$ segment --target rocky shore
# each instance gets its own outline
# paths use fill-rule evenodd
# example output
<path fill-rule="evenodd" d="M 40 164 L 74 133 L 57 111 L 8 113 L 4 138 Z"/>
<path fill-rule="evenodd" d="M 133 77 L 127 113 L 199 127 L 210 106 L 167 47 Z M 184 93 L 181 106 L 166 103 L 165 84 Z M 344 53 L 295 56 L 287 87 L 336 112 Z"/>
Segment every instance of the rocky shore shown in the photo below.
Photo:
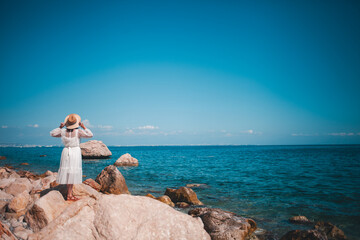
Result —
<path fill-rule="evenodd" d="M 81 200 L 75 201 L 66 201 L 66 185 L 57 185 L 56 180 L 57 172 L 47 171 L 40 175 L 27 171 L 11 169 L 7 167 L 0 167 L 0 239 L 27 239 L 31 240 L 44 239 L 175 239 L 211 239 L 218 240 L 237 239 L 268 240 L 277 238 L 268 231 L 257 229 L 256 221 L 219 209 L 205 207 L 191 188 L 187 187 L 180 187 L 176 189 L 167 188 L 162 196 L 156 197 L 150 194 L 146 196 L 132 196 L 126 184 L 126 180 L 116 166 L 110 165 L 101 171 L 95 179 L 87 179 L 81 184 L 74 185 L 73 195 Z M 295 224 L 300 224 L 308 226 L 307 230 L 296 230 L 286 233 L 280 240 L 310 239 L 333 240 L 347 239 L 344 233 L 338 228 L 330 223 L 310 222 L 305 216 L 297 216 L 288 220 Z M 188 215 L 175 209 L 183 207 L 190 208 Z"/>

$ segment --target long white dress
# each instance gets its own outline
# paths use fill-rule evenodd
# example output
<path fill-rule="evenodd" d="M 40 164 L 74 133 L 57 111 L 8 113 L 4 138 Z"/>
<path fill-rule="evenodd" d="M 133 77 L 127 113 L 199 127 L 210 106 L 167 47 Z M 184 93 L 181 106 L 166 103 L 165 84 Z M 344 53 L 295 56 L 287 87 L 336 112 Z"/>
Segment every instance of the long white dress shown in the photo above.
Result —
<path fill-rule="evenodd" d="M 61 137 L 62 143 L 63 141 L 64 147 L 61 156 L 60 165 L 57 177 L 56 182 L 60 184 L 78 184 L 82 183 L 82 158 L 80 146 L 80 138 L 89 138 L 93 137 L 91 130 L 87 129 L 84 130 L 80 129 L 75 129 L 71 132 L 69 132 L 65 129 L 56 128 L 50 132 L 50 135 L 54 137 Z"/>

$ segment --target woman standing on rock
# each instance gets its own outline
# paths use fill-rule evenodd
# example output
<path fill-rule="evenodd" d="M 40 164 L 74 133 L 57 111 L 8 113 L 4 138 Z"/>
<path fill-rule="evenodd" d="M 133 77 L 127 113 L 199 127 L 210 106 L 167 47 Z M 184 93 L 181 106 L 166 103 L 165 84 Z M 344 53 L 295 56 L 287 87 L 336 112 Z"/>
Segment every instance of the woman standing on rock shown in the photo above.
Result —
<path fill-rule="evenodd" d="M 50 133 L 51 136 L 56 137 L 61 137 L 64 147 L 61 156 L 60 165 L 56 181 L 59 184 L 67 184 L 67 200 L 73 201 L 80 200 L 72 195 L 73 184 L 78 184 L 82 183 L 82 158 L 80 146 L 80 138 L 89 138 L 93 137 L 92 132 L 84 126 L 79 115 L 75 114 L 69 114 L 65 119 L 64 123 L 61 123 L 59 128 L 54 129 Z M 78 128 L 80 125 L 84 130 Z M 62 128 L 66 125 L 66 129 Z"/>

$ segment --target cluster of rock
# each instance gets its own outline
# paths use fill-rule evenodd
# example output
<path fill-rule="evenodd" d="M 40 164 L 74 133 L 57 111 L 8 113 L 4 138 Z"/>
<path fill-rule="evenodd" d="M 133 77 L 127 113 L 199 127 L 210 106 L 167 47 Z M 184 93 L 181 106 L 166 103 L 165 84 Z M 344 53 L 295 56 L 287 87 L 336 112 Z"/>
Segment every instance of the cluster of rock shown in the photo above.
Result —
<path fill-rule="evenodd" d="M 308 229 L 294 230 L 287 232 L 280 240 L 296 240 L 300 239 L 319 240 L 343 240 L 347 239 L 347 238 L 343 231 L 331 223 L 327 222 L 313 222 L 309 220 L 304 216 L 295 216 L 289 219 L 290 223 L 306 225 L 309 225 L 313 227 L 312 229 Z"/>
<path fill-rule="evenodd" d="M 102 141 L 94 140 L 90 140 L 90 141 L 83 143 L 80 144 L 80 145 L 82 156 L 85 159 L 96 159 L 109 158 L 112 154 L 110 150 L 108 148 Z"/>
<path fill-rule="evenodd" d="M 143 196 L 133 196 L 129 194 L 124 178 L 115 166 L 109 165 L 97 176 L 96 180 L 88 179 L 81 184 L 73 185 L 73 195 L 81 200 L 73 202 L 65 201 L 66 191 L 66 185 L 57 185 L 50 188 L 50 184 L 56 180 L 56 174 L 49 171 L 44 174 L 38 175 L 25 171 L 18 172 L 4 167 L 0 168 L 0 183 L 1 187 L 0 196 L 2 220 L 0 226 L 0 234 L 2 239 L 124 239 L 210 239 L 209 234 L 205 231 L 204 226 L 200 218 L 196 218 L 178 211 L 156 200 Z"/>
<path fill-rule="evenodd" d="M 110 165 L 101 171 L 95 180 L 88 178 L 81 184 L 73 185 L 73 195 L 81 200 L 73 202 L 64 200 L 67 193 L 66 185 L 57 185 L 56 180 L 57 173 L 47 171 L 43 174 L 39 175 L 26 171 L 15 171 L 6 167 L 0 167 L 0 239 L 23 239 L 27 240 L 54 239 L 176 239 L 202 239 L 225 240 L 236 239 L 241 240 L 250 239 L 254 240 L 275 239 L 264 231 L 259 235 L 255 221 L 220 209 L 204 207 L 194 191 L 187 187 L 181 187 L 177 189 L 167 188 L 163 196 L 155 197 L 150 194 L 146 196 L 131 196 L 123 176 L 116 166 Z M 305 224 L 313 226 L 313 229 L 289 231 L 280 240 L 296 240 L 300 239 L 321 240 L 342 240 L 347 238 L 340 229 L 330 223 L 317 222 L 313 223 L 303 216 L 297 216 L 288 220 L 296 224 Z M 187 215 L 173 208 L 175 206 L 180 207 L 191 207 Z"/>

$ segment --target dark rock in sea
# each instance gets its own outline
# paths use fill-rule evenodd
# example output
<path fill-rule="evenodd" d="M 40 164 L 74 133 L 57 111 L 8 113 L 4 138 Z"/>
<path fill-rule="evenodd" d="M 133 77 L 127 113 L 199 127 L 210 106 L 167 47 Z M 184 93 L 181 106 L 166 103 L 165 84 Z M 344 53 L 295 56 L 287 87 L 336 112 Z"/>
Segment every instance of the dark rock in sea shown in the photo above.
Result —
<path fill-rule="evenodd" d="M 194 217 L 199 217 L 203 220 L 205 230 L 210 234 L 212 240 L 230 240 L 234 239 L 243 240 L 250 236 L 256 229 L 256 224 L 254 220 L 242 217 L 234 213 L 225 211 L 217 208 L 196 208 L 189 211 L 188 214 Z"/>
<path fill-rule="evenodd" d="M 250 236 L 248 239 L 249 240 L 278 240 L 278 237 L 274 235 L 275 234 L 270 231 L 268 231 L 264 229 L 261 229 L 257 228 Z"/>
<path fill-rule="evenodd" d="M 166 190 L 165 195 L 169 196 L 173 203 L 181 202 L 185 202 L 189 204 L 196 205 L 203 205 L 203 204 L 197 197 L 196 193 L 190 188 L 184 187 L 182 187 L 178 189 L 174 189 L 168 188 Z"/>
<path fill-rule="evenodd" d="M 48 155 L 40 155 L 40 157 L 46 157 Z"/>
<path fill-rule="evenodd" d="M 6 167 L 9 169 L 14 169 L 14 167 L 10 165 L 6 164 L 3 166 Z"/>
<path fill-rule="evenodd" d="M 6 160 L 6 157 L 4 156 L 0 156 L 0 160 Z"/>
<path fill-rule="evenodd" d="M 175 205 L 168 196 L 165 195 L 163 196 L 158 197 L 155 199 L 166 204 L 172 207 L 176 206 Z"/>
<path fill-rule="evenodd" d="M 294 230 L 287 232 L 280 240 L 321 240 L 328 240 L 327 236 L 322 232 L 315 230 Z"/>
<path fill-rule="evenodd" d="M 110 166 L 105 167 L 100 174 L 96 177 L 95 181 L 101 185 L 101 192 L 109 194 L 130 194 L 130 193 L 126 184 L 125 179 L 118 169 L 113 165 L 108 165 Z"/>
<path fill-rule="evenodd" d="M 290 218 L 289 221 L 290 223 L 299 224 L 311 224 L 313 223 L 309 220 L 308 219 L 307 217 L 303 216 L 294 216 Z"/>
<path fill-rule="evenodd" d="M 25 163 L 20 163 L 20 165 L 29 165 L 29 163 L 23 162 Z"/>
<path fill-rule="evenodd" d="M 190 206 L 188 203 L 184 202 L 177 202 L 176 205 L 176 207 L 181 208 L 189 208 Z"/>
<path fill-rule="evenodd" d="M 343 240 L 347 239 L 347 238 L 343 231 L 331 223 L 329 222 L 317 222 L 314 227 L 317 230 L 324 233 L 327 237 L 330 240 Z"/>
<path fill-rule="evenodd" d="M 82 154 L 82 157 L 85 159 L 98 159 L 109 158 L 112 154 L 110 150 L 108 148 L 102 141 L 92 140 L 84 143 L 81 143 L 80 146 Z"/>

